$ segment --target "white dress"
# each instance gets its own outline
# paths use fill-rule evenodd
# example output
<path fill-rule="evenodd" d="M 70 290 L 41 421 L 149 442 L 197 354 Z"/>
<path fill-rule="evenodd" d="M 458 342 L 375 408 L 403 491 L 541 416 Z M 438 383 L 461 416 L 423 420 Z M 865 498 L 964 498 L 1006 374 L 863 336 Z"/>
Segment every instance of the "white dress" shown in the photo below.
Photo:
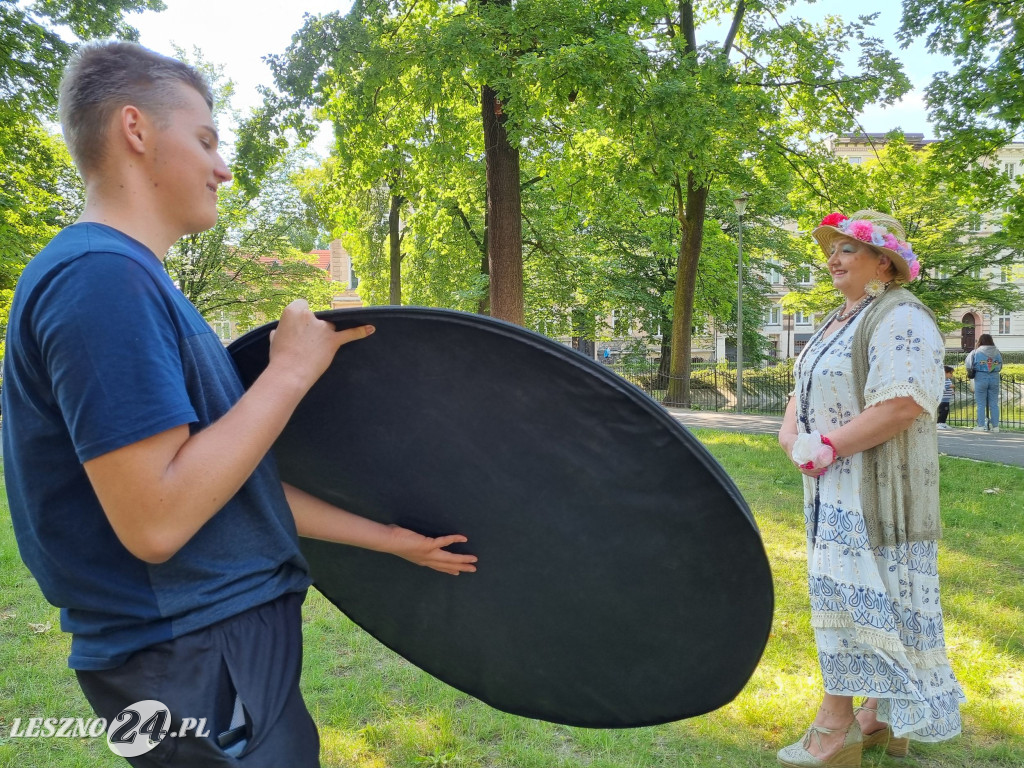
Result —
<path fill-rule="evenodd" d="M 959 705 L 965 698 L 946 657 L 937 565 L 937 541 L 871 548 L 861 511 L 860 488 L 862 453 L 838 460 L 817 480 L 804 476 L 804 504 L 808 535 L 809 589 L 819 659 L 825 690 L 833 694 L 879 698 L 879 719 L 890 724 L 895 736 L 933 742 L 959 735 L 961 728 Z M 943 388 L 943 341 L 931 317 L 919 307 L 911 304 L 896 306 L 879 324 L 869 346 L 870 368 L 866 386 L 865 407 L 896 397 L 910 396 L 924 408 L 928 428 L 934 429 L 934 416 Z M 795 365 L 798 431 L 827 434 L 850 421 L 861 412 L 853 387 L 851 347 L 854 330 L 863 318 L 863 313 L 824 340 L 820 331 L 810 340 Z"/>

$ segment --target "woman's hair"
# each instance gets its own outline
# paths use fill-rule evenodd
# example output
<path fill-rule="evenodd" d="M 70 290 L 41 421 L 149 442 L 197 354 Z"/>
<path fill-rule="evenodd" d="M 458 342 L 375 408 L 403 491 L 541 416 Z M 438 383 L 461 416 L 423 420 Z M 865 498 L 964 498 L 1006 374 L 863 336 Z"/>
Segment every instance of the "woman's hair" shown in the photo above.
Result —
<path fill-rule="evenodd" d="M 991 335 L 987 333 L 980 335 L 976 347 L 987 346 L 995 346 L 994 341 Z"/>
<path fill-rule="evenodd" d="M 106 132 L 112 116 L 124 106 L 131 105 L 151 113 L 160 122 L 166 122 L 170 113 L 185 104 L 178 87 L 183 84 L 196 90 L 213 110 L 213 96 L 206 79 L 194 68 L 175 59 L 163 56 L 134 43 L 117 41 L 84 44 L 74 55 L 65 71 L 60 88 L 59 113 L 65 139 L 72 157 L 82 174 L 97 168 L 103 156 L 107 142 Z"/>

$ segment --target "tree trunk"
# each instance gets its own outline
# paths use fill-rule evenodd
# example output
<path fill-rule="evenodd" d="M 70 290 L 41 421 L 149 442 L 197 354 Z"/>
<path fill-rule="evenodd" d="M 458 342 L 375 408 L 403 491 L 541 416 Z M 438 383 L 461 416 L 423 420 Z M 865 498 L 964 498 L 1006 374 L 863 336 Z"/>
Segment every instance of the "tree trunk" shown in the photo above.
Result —
<path fill-rule="evenodd" d="M 676 191 L 680 203 L 678 207 L 681 226 L 681 237 L 675 291 L 671 348 L 672 346 L 669 388 L 665 400 L 665 404 L 680 407 L 690 407 L 690 376 L 691 366 L 693 313 L 696 277 L 702 244 L 703 230 L 709 188 L 705 186 L 698 187 L 691 172 L 687 177 L 685 204 L 682 199 L 682 190 L 677 184 Z"/>
<path fill-rule="evenodd" d="M 401 250 L 400 213 L 406 199 L 399 195 L 392 195 L 389 216 L 389 242 L 390 264 L 389 305 L 401 305 L 402 301 L 401 294 L 401 264 L 403 256 Z"/>
<path fill-rule="evenodd" d="M 662 333 L 659 364 L 652 390 L 668 390 L 670 381 L 673 319 L 668 312 L 663 312 L 661 328 Z"/>
<path fill-rule="evenodd" d="M 484 244 L 481 260 L 481 273 L 485 278 L 484 291 L 478 305 L 478 313 L 482 315 L 490 315 L 490 275 L 488 241 L 489 243 L 489 222 L 487 213 L 485 211 L 485 216 L 483 242 Z"/>
<path fill-rule="evenodd" d="M 521 325 L 524 321 L 524 311 L 519 150 L 511 145 L 504 127 L 505 118 L 501 103 L 493 89 L 486 85 L 482 89 L 481 105 L 485 147 L 488 227 L 489 294 L 490 314 L 494 317 Z"/>

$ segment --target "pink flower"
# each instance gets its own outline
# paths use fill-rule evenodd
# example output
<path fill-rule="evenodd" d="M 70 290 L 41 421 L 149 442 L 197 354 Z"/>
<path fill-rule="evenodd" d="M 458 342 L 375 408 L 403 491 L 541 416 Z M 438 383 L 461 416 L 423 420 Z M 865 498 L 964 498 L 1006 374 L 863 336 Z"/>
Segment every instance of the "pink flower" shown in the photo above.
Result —
<path fill-rule="evenodd" d="M 895 251 L 899 248 L 899 242 L 895 236 L 889 233 L 883 235 L 884 246 L 889 249 Z"/>
<path fill-rule="evenodd" d="M 873 226 L 868 220 L 857 220 L 851 222 L 847 229 L 849 235 L 865 242 L 872 242 Z"/>
<path fill-rule="evenodd" d="M 825 217 L 821 222 L 821 226 L 837 226 L 839 223 L 848 219 L 848 217 L 841 213 L 837 212 L 833 212 Z"/>
<path fill-rule="evenodd" d="M 916 260 L 909 263 L 909 269 L 910 279 L 913 280 L 917 278 L 919 274 L 920 270 L 920 263 Z"/>

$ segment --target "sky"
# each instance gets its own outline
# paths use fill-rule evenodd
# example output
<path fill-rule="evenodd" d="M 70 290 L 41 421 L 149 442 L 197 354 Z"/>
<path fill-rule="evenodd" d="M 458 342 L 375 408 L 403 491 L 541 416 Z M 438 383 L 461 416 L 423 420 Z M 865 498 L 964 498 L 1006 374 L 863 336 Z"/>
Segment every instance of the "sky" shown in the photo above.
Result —
<path fill-rule="evenodd" d="M 262 102 L 257 90 L 259 84 L 272 84 L 270 70 L 262 60 L 265 55 L 285 52 L 293 34 L 302 26 L 304 13 L 318 14 L 348 10 L 352 0 L 297 0 L 294 5 L 277 0 L 164 0 L 168 10 L 131 15 L 130 21 L 140 32 L 142 45 L 172 56 L 174 44 L 190 52 L 194 46 L 200 48 L 208 61 L 225 66 L 225 75 L 235 81 L 237 91 L 232 105 L 244 114 Z M 892 40 L 891 49 L 902 62 L 914 88 L 901 102 L 888 108 L 871 107 L 860 117 L 863 128 L 870 132 L 886 132 L 897 127 L 908 133 L 924 133 L 926 138 L 934 138 L 934 132 L 928 122 L 923 100 L 924 90 L 935 71 L 951 68 L 949 61 L 928 54 L 922 41 L 900 50 L 894 34 L 900 23 L 901 3 L 896 0 L 822 0 L 812 4 L 797 3 L 797 9 L 809 18 L 816 19 L 830 13 L 848 17 L 850 8 L 855 6 L 857 15 L 879 11 L 876 36 Z"/>

